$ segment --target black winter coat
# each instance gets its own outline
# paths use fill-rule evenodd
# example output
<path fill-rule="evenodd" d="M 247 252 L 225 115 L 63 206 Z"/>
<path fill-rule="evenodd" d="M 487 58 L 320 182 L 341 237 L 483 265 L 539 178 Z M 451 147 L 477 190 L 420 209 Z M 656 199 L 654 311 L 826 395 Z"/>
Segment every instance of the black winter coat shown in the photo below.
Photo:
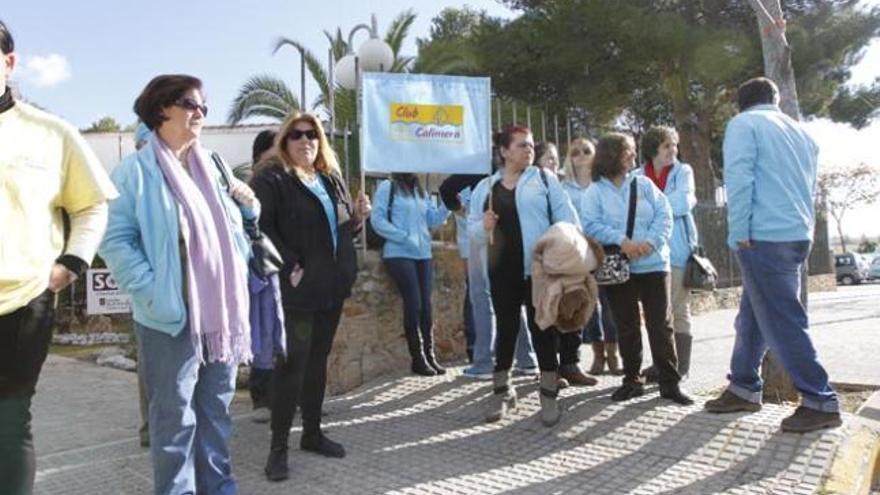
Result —
<path fill-rule="evenodd" d="M 336 207 L 337 217 L 337 245 L 335 254 L 327 216 L 320 201 L 295 174 L 286 172 L 278 162 L 265 163 L 253 177 L 250 184 L 261 203 L 260 228 L 271 239 L 283 258 L 284 264 L 279 275 L 283 306 L 302 311 L 319 311 L 338 307 L 349 296 L 356 277 L 357 267 L 356 254 L 353 241 L 356 234 L 352 218 L 352 200 L 343 179 L 337 174 L 318 174 Z M 289 278 L 293 266 L 298 263 L 304 271 L 301 281 L 297 287 L 290 285 Z"/>

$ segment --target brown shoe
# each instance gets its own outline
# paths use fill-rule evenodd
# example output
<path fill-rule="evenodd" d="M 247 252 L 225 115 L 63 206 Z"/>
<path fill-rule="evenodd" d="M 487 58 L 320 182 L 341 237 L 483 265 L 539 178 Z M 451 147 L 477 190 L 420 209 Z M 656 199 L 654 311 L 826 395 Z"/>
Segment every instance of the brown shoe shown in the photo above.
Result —
<path fill-rule="evenodd" d="M 824 412 L 802 406 L 800 405 L 792 415 L 782 420 L 781 425 L 782 432 L 804 433 L 821 429 L 838 427 L 842 425 L 842 420 L 839 412 Z"/>
<path fill-rule="evenodd" d="M 569 364 L 560 366 L 560 376 L 568 381 L 569 385 L 576 386 L 592 386 L 597 384 L 598 380 L 583 373 L 583 371 L 579 368 L 577 364 Z"/>
<path fill-rule="evenodd" d="M 623 373 L 620 366 L 620 361 L 617 353 L 618 347 L 618 343 L 604 343 L 606 360 L 609 371 L 612 375 L 622 375 Z"/>
<path fill-rule="evenodd" d="M 604 372 L 606 360 L 605 355 L 605 344 L 602 342 L 592 342 L 591 346 L 593 351 L 593 361 L 589 373 L 593 375 L 599 375 Z"/>
<path fill-rule="evenodd" d="M 728 390 L 725 390 L 722 395 L 715 399 L 707 401 L 704 406 L 706 411 L 712 413 L 729 413 L 746 411 L 747 412 L 756 412 L 761 410 L 762 404 L 748 401 L 734 394 Z"/>

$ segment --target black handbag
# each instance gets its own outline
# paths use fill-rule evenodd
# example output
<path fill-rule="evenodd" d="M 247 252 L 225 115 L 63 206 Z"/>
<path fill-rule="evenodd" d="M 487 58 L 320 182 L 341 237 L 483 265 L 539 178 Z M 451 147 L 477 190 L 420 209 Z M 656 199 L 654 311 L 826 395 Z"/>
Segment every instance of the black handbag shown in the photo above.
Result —
<path fill-rule="evenodd" d="M 619 245 L 603 245 L 604 257 L 602 265 L 594 272 L 594 276 L 598 285 L 616 285 L 624 283 L 629 280 L 631 274 L 628 256 L 623 253 Z M 637 179 L 633 178 L 630 188 L 626 233 L 626 238 L 631 239 L 633 234 L 635 215 L 637 207 Z"/>
<path fill-rule="evenodd" d="M 697 245 L 691 252 L 686 264 L 684 279 L 683 283 L 684 287 L 692 290 L 703 291 L 714 291 L 716 287 L 718 276 L 716 269 L 709 258 L 705 256 L 703 246 Z M 687 219 L 684 220 L 687 243 L 691 246 L 691 237 Z"/>
<path fill-rule="evenodd" d="M 256 219 L 243 219 L 244 230 L 251 243 L 252 257 L 250 264 L 251 269 L 262 278 L 278 273 L 283 265 L 283 260 L 277 249 L 269 238 L 262 233 Z M 231 183 L 230 173 L 221 157 L 216 153 L 212 153 L 212 160 L 220 172 L 225 185 L 231 196 Z"/>

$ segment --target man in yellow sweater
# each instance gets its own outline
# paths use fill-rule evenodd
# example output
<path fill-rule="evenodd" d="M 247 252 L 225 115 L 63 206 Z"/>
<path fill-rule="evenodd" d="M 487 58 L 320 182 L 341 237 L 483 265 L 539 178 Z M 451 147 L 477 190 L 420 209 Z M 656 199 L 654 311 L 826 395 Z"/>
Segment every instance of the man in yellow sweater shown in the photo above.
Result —
<path fill-rule="evenodd" d="M 30 405 L 41 368 L 48 352 L 56 304 L 56 294 L 84 273 L 92 259 L 103 234 L 107 218 L 107 200 L 116 196 L 116 192 L 97 158 L 76 130 L 61 120 L 14 98 L 7 84 L 16 62 L 13 38 L 5 24 L 0 20 L 0 209 L 0 381 L 0 492 L 19 495 L 32 493 L 35 465 L 30 420 Z M 68 213 L 71 233 L 65 238 L 61 211 Z"/>

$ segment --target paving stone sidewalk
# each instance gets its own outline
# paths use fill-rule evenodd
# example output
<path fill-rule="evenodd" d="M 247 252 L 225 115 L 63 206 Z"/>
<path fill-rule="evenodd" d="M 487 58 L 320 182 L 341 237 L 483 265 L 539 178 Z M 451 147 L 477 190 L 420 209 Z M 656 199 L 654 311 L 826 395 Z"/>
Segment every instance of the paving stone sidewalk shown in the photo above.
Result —
<path fill-rule="evenodd" d="M 701 411 L 709 391 L 721 387 L 733 337 L 724 311 L 698 318 L 695 371 L 687 387 L 701 394 L 693 407 L 680 407 L 658 397 L 656 391 L 623 405 L 609 400 L 620 379 L 604 375 L 597 387 L 565 389 L 560 396 L 566 412 L 559 426 L 545 429 L 538 420 L 537 382 L 529 378 L 515 379 L 521 406 L 510 418 L 490 426 L 482 421 L 483 407 L 491 385 L 462 377 L 457 367 L 444 377 L 425 378 L 400 375 L 384 377 L 325 403 L 325 427 L 328 435 L 345 445 L 349 455 L 342 460 L 326 459 L 291 448 L 292 479 L 276 485 L 264 481 L 262 470 L 269 439 L 267 426 L 253 423 L 245 399 L 234 403 L 235 431 L 233 442 L 234 470 L 242 494 L 336 494 L 341 493 L 450 494 L 501 493 L 528 494 L 572 493 L 605 494 L 816 493 L 838 447 L 855 423 L 848 414 L 843 429 L 803 435 L 782 434 L 777 426 L 792 408 L 768 405 L 758 414 L 715 416 Z M 35 431 L 38 454 L 37 493 L 75 495 L 151 493 L 151 468 L 147 451 L 137 445 L 138 412 L 135 375 L 54 356 L 47 363 L 35 401 Z M 819 338 L 820 355 L 835 355 Z M 298 432 L 291 437 L 292 448 L 298 445 Z M 817 335 L 837 328 L 835 322 Z M 813 307 L 823 315 L 819 302 Z"/>

